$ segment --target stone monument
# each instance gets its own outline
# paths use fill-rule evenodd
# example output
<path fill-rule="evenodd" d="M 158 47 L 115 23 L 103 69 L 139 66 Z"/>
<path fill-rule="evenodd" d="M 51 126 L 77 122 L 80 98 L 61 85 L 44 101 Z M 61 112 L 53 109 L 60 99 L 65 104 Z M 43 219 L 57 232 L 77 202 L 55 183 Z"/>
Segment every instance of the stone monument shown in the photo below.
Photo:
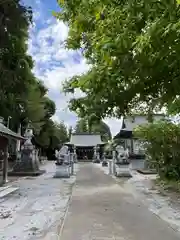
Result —
<path fill-rule="evenodd" d="M 40 170 L 39 167 L 39 162 L 38 151 L 32 143 L 31 141 L 33 136 L 33 130 L 29 127 L 28 127 L 25 132 L 24 138 L 25 136 L 26 140 L 24 144 L 21 148 L 20 157 L 13 168 L 13 170 L 7 174 L 11 175 L 9 176 L 37 176 L 42 174 L 46 171 L 44 170 Z"/>

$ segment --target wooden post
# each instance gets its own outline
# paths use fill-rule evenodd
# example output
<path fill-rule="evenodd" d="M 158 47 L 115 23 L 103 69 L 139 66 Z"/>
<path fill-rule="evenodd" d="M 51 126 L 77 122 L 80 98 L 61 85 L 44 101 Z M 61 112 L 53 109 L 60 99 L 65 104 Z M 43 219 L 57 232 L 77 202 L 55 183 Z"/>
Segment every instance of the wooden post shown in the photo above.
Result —
<path fill-rule="evenodd" d="M 5 149 L 4 157 L 3 166 L 3 184 L 4 184 L 8 182 L 8 142 Z"/>

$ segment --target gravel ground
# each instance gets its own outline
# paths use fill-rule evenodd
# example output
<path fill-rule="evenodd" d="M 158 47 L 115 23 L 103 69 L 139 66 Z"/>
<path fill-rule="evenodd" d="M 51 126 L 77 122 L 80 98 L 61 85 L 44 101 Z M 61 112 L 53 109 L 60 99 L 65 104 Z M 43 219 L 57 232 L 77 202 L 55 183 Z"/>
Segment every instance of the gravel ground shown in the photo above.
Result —
<path fill-rule="evenodd" d="M 40 176 L 35 178 L 31 177 L 23 178 L 11 183 L 11 185 L 19 188 L 19 190 L 3 199 L 0 199 L 0 240 L 28 240 L 45 239 L 49 240 L 54 239 L 58 239 L 57 235 L 61 226 L 64 216 L 72 191 L 72 187 L 77 177 L 73 176 L 69 179 L 57 179 L 53 178 L 55 170 L 55 166 L 54 162 L 49 162 L 41 168 L 46 169 L 46 173 Z M 78 166 L 75 167 L 75 172 L 77 172 Z"/>

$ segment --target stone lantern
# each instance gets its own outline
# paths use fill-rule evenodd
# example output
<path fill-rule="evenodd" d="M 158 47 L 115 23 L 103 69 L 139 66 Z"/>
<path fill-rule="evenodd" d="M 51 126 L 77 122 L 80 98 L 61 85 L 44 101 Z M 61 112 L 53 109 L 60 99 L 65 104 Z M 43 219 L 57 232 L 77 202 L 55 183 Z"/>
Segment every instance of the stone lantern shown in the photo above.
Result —
<path fill-rule="evenodd" d="M 40 175 L 45 172 L 44 170 L 40 170 L 39 167 L 39 162 L 38 151 L 32 143 L 31 141 L 33 136 L 33 129 L 29 126 L 28 126 L 25 132 L 24 136 L 26 140 L 24 144 L 22 145 L 21 150 L 21 156 L 20 161 L 17 162 L 14 167 L 12 172 L 10 173 L 11 175 L 26 176 L 36 176 Z"/>

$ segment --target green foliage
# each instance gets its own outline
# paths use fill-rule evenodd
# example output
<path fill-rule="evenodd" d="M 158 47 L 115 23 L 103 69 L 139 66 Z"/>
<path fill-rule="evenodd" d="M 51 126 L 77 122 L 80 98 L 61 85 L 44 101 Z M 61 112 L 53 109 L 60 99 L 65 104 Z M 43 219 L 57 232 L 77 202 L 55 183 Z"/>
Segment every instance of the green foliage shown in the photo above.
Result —
<path fill-rule="evenodd" d="M 68 130 L 68 139 L 70 142 L 70 140 L 73 130 L 72 126 L 70 126 Z"/>
<path fill-rule="evenodd" d="M 43 149 L 47 150 L 48 149 L 54 150 L 57 148 L 58 148 L 64 143 L 68 141 L 68 136 L 67 129 L 64 123 L 63 122 L 59 123 L 54 122 L 50 119 L 48 119 L 42 127 L 40 133 L 35 136 L 35 141 L 37 145 Z"/>
<path fill-rule="evenodd" d="M 41 93 L 37 87 L 36 86 L 32 86 L 29 90 L 27 97 L 26 104 L 26 112 L 25 114 L 28 120 L 30 121 L 33 128 L 36 134 L 37 132 L 37 135 L 40 131 L 43 124 L 44 124 L 45 110 L 44 105 L 45 107 L 45 100 L 42 98 Z"/>
<path fill-rule="evenodd" d="M 175 180 L 162 179 L 164 180 L 160 179 L 156 179 L 155 184 L 156 182 L 156 186 L 160 187 L 160 189 L 157 189 L 161 191 L 161 189 L 162 189 L 169 192 L 174 192 L 179 193 L 180 191 L 180 182 L 179 180 L 173 181 Z"/>
<path fill-rule="evenodd" d="M 18 130 L 20 123 L 24 132 L 29 122 L 34 130 L 35 136 L 34 140 L 36 145 L 43 150 L 50 148 L 54 149 L 61 142 L 60 135 L 59 125 L 57 126 L 51 119 L 56 110 L 55 103 L 47 97 L 48 90 L 40 80 L 36 79 L 33 73 L 33 61 L 31 56 L 29 56 L 27 52 L 28 48 L 27 44 L 28 36 L 28 30 L 32 22 L 33 13 L 30 7 L 24 6 L 20 0 L 10 0 L 6 1 L 0 1 L 0 116 L 4 117 L 7 122 L 8 116 L 12 116 L 10 123 L 11 129 L 15 131 Z"/>
<path fill-rule="evenodd" d="M 94 120 L 91 116 L 91 118 L 83 118 L 78 120 L 76 125 L 75 127 L 75 131 L 73 131 L 77 134 L 84 133 L 91 133 L 100 134 L 101 136 L 102 141 L 106 142 L 112 138 L 111 132 L 109 127 L 105 122 L 101 121 Z"/>
<path fill-rule="evenodd" d="M 105 122 L 101 121 L 97 122 L 95 122 L 92 126 L 92 130 L 91 128 L 92 133 L 99 133 L 101 136 L 101 138 L 103 142 L 108 142 L 106 141 L 111 140 L 112 137 L 111 132 L 109 127 Z"/>
<path fill-rule="evenodd" d="M 180 161 L 179 163 L 180 155 L 180 125 L 176 125 L 170 122 L 166 121 L 159 121 L 154 123 L 150 123 L 144 126 L 140 126 L 135 130 L 134 134 L 139 138 L 146 141 L 147 155 L 149 158 L 149 163 L 151 167 L 155 167 L 159 174 L 160 178 L 164 179 L 163 178 L 171 180 L 179 180 L 180 176 Z"/>
<path fill-rule="evenodd" d="M 88 133 L 89 132 L 88 129 L 88 124 L 86 119 L 79 119 L 76 124 L 74 132 L 77 134 L 84 133 Z"/>
<path fill-rule="evenodd" d="M 68 131 L 66 125 L 65 126 L 64 122 L 60 122 L 62 123 L 56 124 L 56 125 L 58 132 L 57 130 L 56 136 L 58 137 L 60 144 L 62 144 L 68 141 L 69 140 Z"/>
<path fill-rule="evenodd" d="M 27 54 L 27 46 L 26 42 L 28 37 L 28 28 L 31 23 L 32 17 L 32 13 L 31 9 L 22 5 L 19 0 L 13 1 L 3 1 L 0 5 L 0 33 L 1 37 L 0 46 L 0 109 L 1 109 L 0 113 L 6 120 L 10 114 L 13 118 L 13 127 L 17 127 L 17 124 L 21 118 L 21 113 L 26 96 L 28 91 L 29 85 L 34 79 L 33 75 L 31 71 L 33 64 L 32 58 Z"/>
<path fill-rule="evenodd" d="M 120 116 L 130 112 L 135 108 L 138 108 L 142 103 L 146 103 L 147 107 L 145 113 L 151 111 L 155 108 L 160 109 L 167 106 L 179 95 L 180 89 L 179 80 L 180 48 L 179 44 L 180 38 L 180 5 L 175 1 L 160 0 L 159 2 L 152 0 L 140 0 L 136 1 L 128 0 L 121 1 L 101 0 L 86 1 L 80 0 L 65 0 L 58 3 L 63 10 L 56 16 L 69 24 L 70 29 L 67 43 L 67 47 L 71 49 L 78 49 L 83 46 L 83 51 L 84 55 L 92 67 L 89 72 L 81 76 L 73 78 L 66 84 L 65 89 L 66 91 L 78 88 L 82 90 L 87 96 L 71 100 L 70 105 L 70 109 L 77 112 L 80 117 L 89 116 L 93 113 L 100 118 L 107 116 Z"/>

